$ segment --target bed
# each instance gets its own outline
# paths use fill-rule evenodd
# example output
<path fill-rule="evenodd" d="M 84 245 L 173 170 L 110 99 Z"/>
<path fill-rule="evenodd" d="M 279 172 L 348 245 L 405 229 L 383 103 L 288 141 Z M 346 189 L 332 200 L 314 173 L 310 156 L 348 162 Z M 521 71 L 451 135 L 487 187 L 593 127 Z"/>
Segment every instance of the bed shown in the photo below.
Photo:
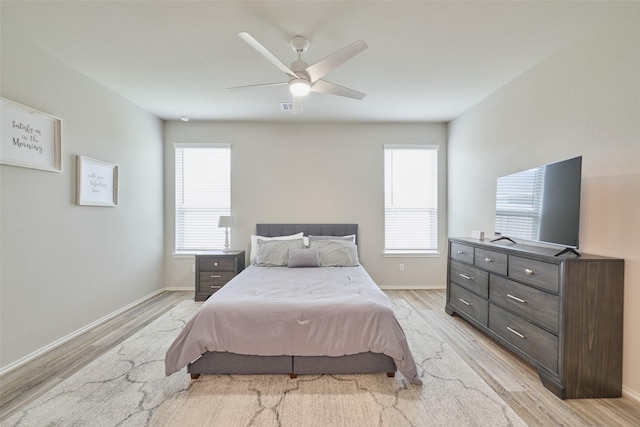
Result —
<path fill-rule="evenodd" d="M 208 299 L 172 343 L 165 356 L 165 374 L 170 375 L 186 367 L 194 380 L 202 374 L 287 374 L 291 376 L 315 374 L 385 373 L 392 377 L 398 369 L 412 384 L 421 384 L 405 335 L 394 314 L 390 302 L 357 260 L 357 224 L 256 224 L 256 235 L 252 236 L 251 265 Z"/>

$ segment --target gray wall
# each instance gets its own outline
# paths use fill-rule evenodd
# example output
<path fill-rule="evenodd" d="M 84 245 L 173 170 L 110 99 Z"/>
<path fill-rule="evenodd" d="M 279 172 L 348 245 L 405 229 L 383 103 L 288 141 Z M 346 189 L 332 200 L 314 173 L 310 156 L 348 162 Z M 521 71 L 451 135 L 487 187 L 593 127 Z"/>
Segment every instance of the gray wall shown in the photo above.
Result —
<path fill-rule="evenodd" d="M 173 142 L 207 142 L 228 143 L 232 144 L 232 212 L 238 223 L 232 231 L 232 248 L 249 250 L 249 235 L 255 233 L 255 224 L 259 222 L 351 222 L 359 224 L 359 251 L 361 262 L 376 282 L 383 287 L 408 287 L 413 288 L 444 287 L 446 279 L 446 124 L 389 124 L 293 123 L 283 124 L 256 123 L 166 122 L 165 127 L 165 245 L 167 286 L 193 287 L 192 258 L 177 258 L 171 255 L 174 249 L 174 201 Z M 444 255 L 429 258 L 383 257 L 384 190 L 383 185 L 383 145 L 392 143 L 407 144 L 440 144 L 440 191 L 439 243 Z M 399 272 L 398 263 L 405 263 L 405 272 Z"/>
<path fill-rule="evenodd" d="M 625 259 L 625 287 L 623 373 L 623 391 L 640 399 L 640 337 L 637 326 L 640 320 L 640 255 L 640 119 L 640 52 L 638 48 L 640 29 L 637 25 L 640 8 L 638 3 L 635 12 L 604 23 L 601 27 L 571 43 L 452 122 L 450 126 L 448 183 L 449 187 L 449 235 L 466 236 L 471 229 L 484 230 L 488 235 L 493 235 L 496 177 L 578 155 L 583 155 L 583 168 L 580 251 Z"/>
<path fill-rule="evenodd" d="M 3 32 L 1 40 L 1 96 L 62 118 L 63 173 L 58 173 L 0 165 L 1 203 L 0 271 L 1 331 L 0 368 L 5 367 L 107 315 L 162 288 L 163 256 L 163 182 L 162 122 L 126 100 L 41 51 L 21 41 L 14 35 Z M 76 174 L 75 155 L 82 155 L 118 164 L 120 169 L 120 206 L 115 208 L 77 206 L 75 202 Z"/>

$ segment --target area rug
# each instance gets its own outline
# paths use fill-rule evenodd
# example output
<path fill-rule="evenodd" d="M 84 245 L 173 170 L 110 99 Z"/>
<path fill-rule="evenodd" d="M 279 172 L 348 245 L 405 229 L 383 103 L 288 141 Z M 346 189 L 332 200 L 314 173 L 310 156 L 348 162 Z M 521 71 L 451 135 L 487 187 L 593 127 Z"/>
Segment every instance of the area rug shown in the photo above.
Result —
<path fill-rule="evenodd" d="M 394 308 L 407 336 L 424 386 L 413 386 L 399 372 L 394 379 L 383 375 L 333 375 L 301 376 L 292 380 L 287 375 L 203 376 L 193 382 L 185 369 L 168 377 L 164 376 L 164 355 L 171 342 L 202 303 L 185 301 L 36 400 L 0 425 L 7 426 L 276 426 L 341 426 L 352 427 L 377 426 L 525 426 L 523 422 L 505 403 L 404 300 L 394 300 Z"/>

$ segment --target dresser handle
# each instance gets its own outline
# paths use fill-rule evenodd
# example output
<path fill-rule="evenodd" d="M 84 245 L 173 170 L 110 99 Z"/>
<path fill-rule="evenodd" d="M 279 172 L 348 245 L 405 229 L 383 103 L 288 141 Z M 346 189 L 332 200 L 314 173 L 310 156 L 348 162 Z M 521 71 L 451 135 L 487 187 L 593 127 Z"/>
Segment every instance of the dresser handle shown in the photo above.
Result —
<path fill-rule="evenodd" d="M 220 286 L 210 286 L 210 289 L 219 289 L 222 287 Z"/>
<path fill-rule="evenodd" d="M 469 276 L 461 273 L 458 274 L 463 278 L 467 280 L 472 280 L 472 277 Z"/>
<path fill-rule="evenodd" d="M 459 250 L 458 249 L 457 254 L 464 254 L 465 252 L 461 250 Z"/>
<path fill-rule="evenodd" d="M 218 262 L 214 262 L 214 266 L 218 266 L 220 264 Z"/>
<path fill-rule="evenodd" d="M 523 339 L 527 338 L 522 334 L 518 332 L 510 327 L 507 327 L 508 330 L 519 337 Z"/>
<path fill-rule="evenodd" d="M 492 259 L 488 257 L 487 257 L 483 260 L 486 262 L 491 263 L 492 261 Z"/>
<path fill-rule="evenodd" d="M 214 278 L 220 278 L 223 276 L 219 275 L 212 275 L 209 277 Z"/>
<path fill-rule="evenodd" d="M 468 306 L 471 306 L 472 304 L 468 302 L 461 298 L 459 298 L 459 302 L 460 301 L 464 304 Z"/>
<path fill-rule="evenodd" d="M 529 269 L 525 269 L 525 273 L 528 275 L 535 275 L 535 272 L 533 270 Z"/>
<path fill-rule="evenodd" d="M 520 303 L 526 304 L 526 300 L 524 300 L 510 294 L 507 294 L 507 298 L 508 297 Z"/>

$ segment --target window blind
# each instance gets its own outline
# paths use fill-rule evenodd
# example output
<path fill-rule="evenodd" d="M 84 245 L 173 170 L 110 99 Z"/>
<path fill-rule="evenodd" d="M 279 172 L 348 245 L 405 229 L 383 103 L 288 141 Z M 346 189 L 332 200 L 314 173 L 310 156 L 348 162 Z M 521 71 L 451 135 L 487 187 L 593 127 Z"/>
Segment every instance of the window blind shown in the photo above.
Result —
<path fill-rule="evenodd" d="M 438 235 L 438 146 L 413 145 L 409 146 L 395 145 L 385 145 L 384 150 L 385 231 L 385 245 L 384 252 L 388 254 L 401 253 L 428 253 L 437 251 Z"/>
<path fill-rule="evenodd" d="M 227 144 L 174 144 L 175 156 L 175 206 L 176 252 L 223 249 L 225 240 L 225 229 L 218 227 L 219 217 L 230 215 L 231 201 L 231 147 Z"/>

